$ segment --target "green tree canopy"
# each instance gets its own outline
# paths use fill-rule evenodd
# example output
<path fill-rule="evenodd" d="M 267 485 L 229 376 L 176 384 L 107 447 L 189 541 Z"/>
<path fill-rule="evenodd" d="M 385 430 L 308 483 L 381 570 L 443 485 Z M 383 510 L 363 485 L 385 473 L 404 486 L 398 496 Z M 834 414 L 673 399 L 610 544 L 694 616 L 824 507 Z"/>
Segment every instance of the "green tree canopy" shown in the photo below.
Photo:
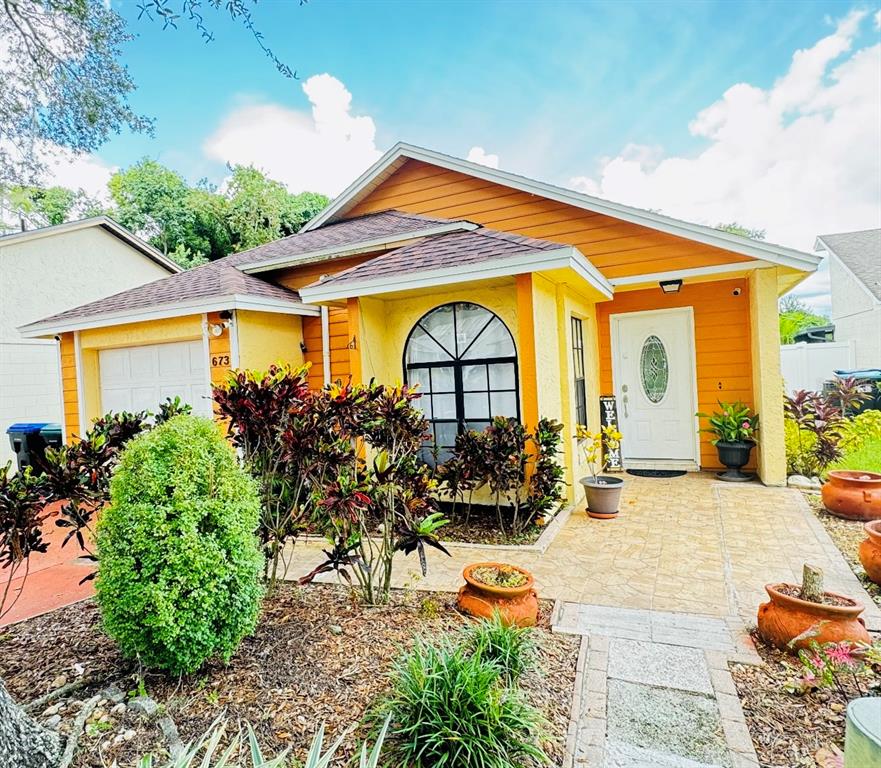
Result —
<path fill-rule="evenodd" d="M 793 344 L 796 336 L 802 331 L 808 328 L 827 325 L 830 321 L 828 317 L 815 313 L 805 302 L 794 296 L 786 296 L 779 302 L 779 318 L 780 340 L 781 344 Z"/>
<path fill-rule="evenodd" d="M 729 233 L 756 240 L 764 240 L 767 232 L 763 229 L 752 229 L 744 226 L 736 222 L 732 222 L 727 224 L 722 223 L 717 224 L 715 228 Z"/>

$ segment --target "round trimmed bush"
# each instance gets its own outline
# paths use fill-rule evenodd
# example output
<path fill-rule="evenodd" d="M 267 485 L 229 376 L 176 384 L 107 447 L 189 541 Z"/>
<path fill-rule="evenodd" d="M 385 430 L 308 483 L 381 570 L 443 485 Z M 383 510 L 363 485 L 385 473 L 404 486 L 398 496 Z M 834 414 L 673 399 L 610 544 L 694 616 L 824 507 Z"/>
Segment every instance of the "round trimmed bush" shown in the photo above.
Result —
<path fill-rule="evenodd" d="M 262 592 L 260 581 L 263 559 L 254 533 L 259 519 L 259 498 L 255 482 L 238 464 L 232 450 L 210 419 L 181 415 L 132 440 L 125 449 L 111 483 L 111 504 L 100 517 L 97 539 L 99 567 L 96 588 L 105 630 L 118 642 L 124 655 L 139 658 L 143 664 L 175 673 L 193 672 L 214 654 L 227 661 L 256 624 Z"/>

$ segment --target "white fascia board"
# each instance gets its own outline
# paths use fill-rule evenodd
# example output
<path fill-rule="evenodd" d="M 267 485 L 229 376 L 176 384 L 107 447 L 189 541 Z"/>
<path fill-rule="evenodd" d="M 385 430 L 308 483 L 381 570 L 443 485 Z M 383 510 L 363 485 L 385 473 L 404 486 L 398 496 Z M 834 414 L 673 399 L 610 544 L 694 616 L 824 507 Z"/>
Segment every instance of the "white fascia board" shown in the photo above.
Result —
<path fill-rule="evenodd" d="M 143 255 L 159 264 L 172 273 L 178 273 L 183 271 L 182 267 L 133 233 L 106 215 L 93 217 L 11 234 L 0 237 L 0 247 L 77 231 L 97 226 L 104 228 L 136 250 L 140 251 Z"/>
<path fill-rule="evenodd" d="M 132 323 L 145 322 L 192 314 L 199 314 L 227 310 L 246 310 L 284 314 L 311 316 L 320 316 L 320 307 L 297 302 L 289 302 L 268 298 L 233 294 L 225 297 L 216 297 L 208 300 L 198 299 L 156 306 L 146 309 L 117 311 L 89 317 L 71 318 L 65 321 L 40 322 L 18 328 L 24 338 L 33 338 L 71 331 L 76 331 Z"/>
<path fill-rule="evenodd" d="M 676 279 L 685 279 L 693 277 L 700 277 L 710 275 L 721 275 L 727 273 L 773 267 L 778 266 L 766 261 L 752 260 L 748 261 L 702 267 L 667 271 L 614 278 L 610 278 L 609 282 L 614 286 L 626 286 L 657 282 Z"/>
<path fill-rule="evenodd" d="M 862 279 L 859 278 L 853 271 L 832 249 L 820 236 L 816 239 L 815 250 L 822 250 L 841 267 L 843 271 L 849 275 L 860 287 L 870 299 L 873 305 L 881 304 L 881 299 L 874 295 Z"/>
<path fill-rule="evenodd" d="M 339 213 L 366 187 L 390 166 L 402 159 L 414 159 L 539 196 L 681 237 L 777 264 L 807 271 L 815 271 L 820 259 L 816 256 L 782 246 L 756 241 L 709 227 L 679 220 L 660 214 L 605 200 L 443 154 L 404 143 L 398 143 L 321 212 L 303 227 L 302 231 L 308 231 L 322 225 Z"/>
<path fill-rule="evenodd" d="M 413 231 L 343 246 L 332 247 L 303 253 L 288 257 L 282 257 L 244 265 L 238 267 L 243 273 L 250 274 L 291 267 L 299 266 L 304 264 L 366 253 L 389 248 L 413 240 L 460 231 L 471 231 L 479 227 L 475 223 L 461 221 Z"/>
<path fill-rule="evenodd" d="M 571 268 L 598 290 L 611 299 L 612 287 L 605 280 L 574 247 L 566 246 L 558 249 L 529 253 L 503 259 L 496 259 L 466 267 L 459 266 L 394 275 L 389 277 L 323 286 L 319 284 L 299 290 L 301 295 L 308 302 L 327 302 L 355 296 L 364 296 L 434 287 L 554 269 Z"/>

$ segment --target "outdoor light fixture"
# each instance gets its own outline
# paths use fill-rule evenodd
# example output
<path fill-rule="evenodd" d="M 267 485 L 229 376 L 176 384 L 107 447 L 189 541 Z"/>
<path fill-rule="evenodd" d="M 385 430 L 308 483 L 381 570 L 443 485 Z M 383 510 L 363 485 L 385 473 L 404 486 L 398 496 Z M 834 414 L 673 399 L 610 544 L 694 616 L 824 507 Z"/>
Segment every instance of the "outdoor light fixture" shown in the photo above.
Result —
<path fill-rule="evenodd" d="M 662 291 L 669 294 L 678 293 L 682 286 L 683 281 L 680 279 L 673 279 L 675 280 L 660 281 L 659 285 Z"/>

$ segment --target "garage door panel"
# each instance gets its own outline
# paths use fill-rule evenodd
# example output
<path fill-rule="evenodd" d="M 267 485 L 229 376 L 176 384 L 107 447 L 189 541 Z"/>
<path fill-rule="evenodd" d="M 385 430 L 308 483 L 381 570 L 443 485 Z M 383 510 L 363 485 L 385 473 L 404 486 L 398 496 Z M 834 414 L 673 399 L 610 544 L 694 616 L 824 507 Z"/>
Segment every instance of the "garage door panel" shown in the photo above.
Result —
<path fill-rule="evenodd" d="M 156 411 L 165 399 L 178 397 L 192 406 L 194 413 L 211 416 L 212 410 L 208 389 L 203 344 L 198 342 L 180 342 L 100 351 L 99 356 L 102 410 Z"/>

